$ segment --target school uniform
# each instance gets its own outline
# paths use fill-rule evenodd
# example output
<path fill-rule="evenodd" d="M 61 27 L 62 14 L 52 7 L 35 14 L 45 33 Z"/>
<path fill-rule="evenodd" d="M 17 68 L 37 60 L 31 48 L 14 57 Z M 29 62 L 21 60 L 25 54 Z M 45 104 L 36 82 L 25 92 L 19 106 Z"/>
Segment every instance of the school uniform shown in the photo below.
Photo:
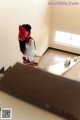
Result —
<path fill-rule="evenodd" d="M 26 52 L 25 50 L 26 54 L 26 58 L 31 62 L 35 60 L 34 57 L 34 56 L 36 53 L 36 48 L 34 39 L 29 36 L 30 37 L 25 38 L 25 44 L 26 50 L 25 48 Z"/>
<path fill-rule="evenodd" d="M 36 54 L 36 50 L 35 41 L 34 41 L 32 37 L 31 39 L 29 32 L 25 31 L 27 30 L 23 28 L 24 27 L 20 25 L 19 28 L 19 32 L 18 36 L 20 48 L 20 52 L 21 51 L 23 55 L 22 60 L 23 58 L 23 63 L 30 64 L 38 64 L 35 62 L 34 55 Z M 27 37 L 25 36 L 28 35 Z"/>

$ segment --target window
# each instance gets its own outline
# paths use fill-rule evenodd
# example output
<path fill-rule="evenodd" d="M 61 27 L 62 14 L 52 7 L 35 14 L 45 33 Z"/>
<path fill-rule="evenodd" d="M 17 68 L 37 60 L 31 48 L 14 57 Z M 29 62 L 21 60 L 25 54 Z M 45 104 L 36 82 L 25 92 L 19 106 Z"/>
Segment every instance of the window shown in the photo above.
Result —
<path fill-rule="evenodd" d="M 72 34 L 71 45 L 78 47 L 80 47 L 80 35 L 78 35 Z"/>
<path fill-rule="evenodd" d="M 80 35 L 68 33 L 59 31 L 56 31 L 55 42 L 62 44 L 63 44 L 76 47 L 80 47 Z"/>

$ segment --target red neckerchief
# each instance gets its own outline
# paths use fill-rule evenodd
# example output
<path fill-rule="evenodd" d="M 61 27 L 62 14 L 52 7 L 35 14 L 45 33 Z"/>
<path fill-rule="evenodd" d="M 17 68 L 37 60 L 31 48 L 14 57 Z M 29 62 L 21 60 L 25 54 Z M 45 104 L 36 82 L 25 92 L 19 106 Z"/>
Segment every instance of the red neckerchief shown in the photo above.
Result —
<path fill-rule="evenodd" d="M 29 45 L 31 37 L 26 37 L 25 39 L 27 44 L 28 43 Z"/>
<path fill-rule="evenodd" d="M 31 40 L 30 34 L 28 34 L 28 37 L 25 37 L 26 43 L 30 44 L 28 43 L 30 43 L 30 38 Z"/>

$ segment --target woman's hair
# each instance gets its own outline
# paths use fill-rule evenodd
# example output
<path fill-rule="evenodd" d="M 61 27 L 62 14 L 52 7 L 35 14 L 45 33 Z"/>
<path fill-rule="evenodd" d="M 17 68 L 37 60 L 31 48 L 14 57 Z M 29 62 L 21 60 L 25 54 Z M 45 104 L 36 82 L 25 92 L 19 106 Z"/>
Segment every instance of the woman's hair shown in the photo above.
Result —
<path fill-rule="evenodd" d="M 22 25 L 30 34 L 31 30 L 31 26 L 28 24 L 24 24 Z"/>

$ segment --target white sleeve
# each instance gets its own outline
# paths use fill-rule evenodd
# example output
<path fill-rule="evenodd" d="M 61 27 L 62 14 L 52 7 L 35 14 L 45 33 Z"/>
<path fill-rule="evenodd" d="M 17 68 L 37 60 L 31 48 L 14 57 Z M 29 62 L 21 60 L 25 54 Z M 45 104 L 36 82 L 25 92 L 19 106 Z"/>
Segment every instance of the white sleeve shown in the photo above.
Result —
<path fill-rule="evenodd" d="M 33 54 L 31 55 L 35 55 L 36 51 L 35 48 L 35 44 L 33 39 L 31 39 L 30 43 L 31 41 L 30 46 L 30 52 Z"/>

